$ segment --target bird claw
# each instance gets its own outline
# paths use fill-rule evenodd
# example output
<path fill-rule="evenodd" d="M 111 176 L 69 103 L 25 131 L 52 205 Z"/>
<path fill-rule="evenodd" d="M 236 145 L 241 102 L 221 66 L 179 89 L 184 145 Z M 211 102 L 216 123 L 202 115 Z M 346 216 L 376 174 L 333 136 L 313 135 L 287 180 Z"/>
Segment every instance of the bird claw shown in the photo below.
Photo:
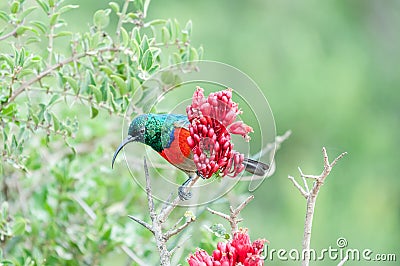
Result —
<path fill-rule="evenodd" d="M 183 201 L 190 199 L 192 197 L 192 193 L 189 191 L 187 192 L 185 191 L 187 187 L 183 185 L 178 188 L 178 194 L 179 198 Z"/>

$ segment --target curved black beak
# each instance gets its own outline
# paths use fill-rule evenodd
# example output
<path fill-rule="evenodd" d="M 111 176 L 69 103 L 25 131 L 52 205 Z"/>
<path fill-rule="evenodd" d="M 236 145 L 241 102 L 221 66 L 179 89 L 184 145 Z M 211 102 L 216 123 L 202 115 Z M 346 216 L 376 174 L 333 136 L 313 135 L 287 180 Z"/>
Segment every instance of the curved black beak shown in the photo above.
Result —
<path fill-rule="evenodd" d="M 112 161 L 112 169 L 114 164 L 114 163 L 117 156 L 122 149 L 125 145 L 136 140 L 136 138 L 130 135 L 128 135 L 126 139 L 123 140 L 123 141 L 116 150 L 113 156 Z"/>

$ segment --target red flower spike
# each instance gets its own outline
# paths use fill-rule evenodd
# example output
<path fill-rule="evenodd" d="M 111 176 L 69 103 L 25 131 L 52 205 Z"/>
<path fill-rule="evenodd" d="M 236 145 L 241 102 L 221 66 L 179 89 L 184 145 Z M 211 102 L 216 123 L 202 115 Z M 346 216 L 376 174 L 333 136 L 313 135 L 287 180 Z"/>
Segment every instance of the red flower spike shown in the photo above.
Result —
<path fill-rule="evenodd" d="M 213 251 L 212 257 L 203 250 L 197 250 L 196 253 L 191 255 L 187 260 L 190 266 L 210 266 L 208 265 L 217 266 L 235 266 L 239 265 L 248 266 L 264 266 L 264 261 L 262 254 L 266 239 L 259 239 L 251 243 L 247 230 L 241 229 L 240 231 L 235 233 L 232 240 L 228 243 L 220 242 L 217 245 L 217 249 Z"/>
<path fill-rule="evenodd" d="M 250 138 L 247 133 L 254 132 L 252 128 L 241 121 L 235 122 L 237 115 L 241 113 L 236 103 L 232 101 L 232 90 L 228 89 L 212 93 L 205 99 L 203 88 L 197 87 L 192 99 L 192 104 L 186 108 L 187 115 L 190 122 L 189 128 L 190 134 L 187 141 L 194 154 L 194 161 L 199 172 L 204 178 L 209 178 L 215 173 L 219 171 L 220 175 L 234 177 L 244 170 L 243 160 L 245 155 L 233 150 L 234 145 L 231 142 L 231 134 L 237 134 L 243 136 L 247 142 Z"/>

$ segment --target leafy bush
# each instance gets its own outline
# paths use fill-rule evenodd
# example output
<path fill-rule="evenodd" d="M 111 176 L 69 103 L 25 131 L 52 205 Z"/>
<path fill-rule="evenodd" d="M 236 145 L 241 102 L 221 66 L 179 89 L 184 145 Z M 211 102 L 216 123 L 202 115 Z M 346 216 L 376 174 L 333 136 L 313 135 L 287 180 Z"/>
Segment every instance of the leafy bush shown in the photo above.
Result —
<path fill-rule="evenodd" d="M 141 86 L 150 76 L 164 66 L 174 63 L 183 63 L 202 58 L 202 48 L 194 48 L 190 42 L 192 27 L 190 20 L 182 29 L 177 20 L 169 19 L 146 20 L 150 0 L 138 1 L 125 0 L 122 5 L 110 1 L 109 8 L 95 12 L 91 26 L 83 33 L 71 32 L 64 17 L 65 13 L 72 12 L 80 6 L 64 4 L 65 0 L 38 0 L 34 3 L 23 0 L 10 0 L 0 13 L 1 30 L 0 35 L 0 118 L 2 154 L 1 172 L 0 251 L 0 264 L 25 265 L 94 265 L 107 261 L 124 260 L 119 253 L 124 252 L 129 256 L 150 257 L 153 247 L 143 241 L 150 238 L 149 233 L 136 225 L 127 225 L 126 217 L 121 214 L 144 201 L 132 187 L 129 178 L 116 179 L 118 172 L 111 174 L 110 155 L 115 137 L 119 134 L 124 114 L 134 101 L 135 105 L 132 115 L 139 113 L 159 92 Z M 142 242 L 133 253 L 129 248 L 134 241 Z"/>

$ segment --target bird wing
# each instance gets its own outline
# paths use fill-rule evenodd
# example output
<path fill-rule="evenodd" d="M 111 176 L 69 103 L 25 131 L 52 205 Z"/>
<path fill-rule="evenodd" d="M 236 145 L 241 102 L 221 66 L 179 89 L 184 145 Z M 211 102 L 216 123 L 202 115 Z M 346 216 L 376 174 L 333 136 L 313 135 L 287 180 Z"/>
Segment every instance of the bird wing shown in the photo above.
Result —
<path fill-rule="evenodd" d="M 177 128 L 184 128 L 184 129 L 188 130 L 190 122 L 189 121 L 186 115 L 173 115 L 176 117 L 176 121 L 174 121 L 174 127 Z"/>

